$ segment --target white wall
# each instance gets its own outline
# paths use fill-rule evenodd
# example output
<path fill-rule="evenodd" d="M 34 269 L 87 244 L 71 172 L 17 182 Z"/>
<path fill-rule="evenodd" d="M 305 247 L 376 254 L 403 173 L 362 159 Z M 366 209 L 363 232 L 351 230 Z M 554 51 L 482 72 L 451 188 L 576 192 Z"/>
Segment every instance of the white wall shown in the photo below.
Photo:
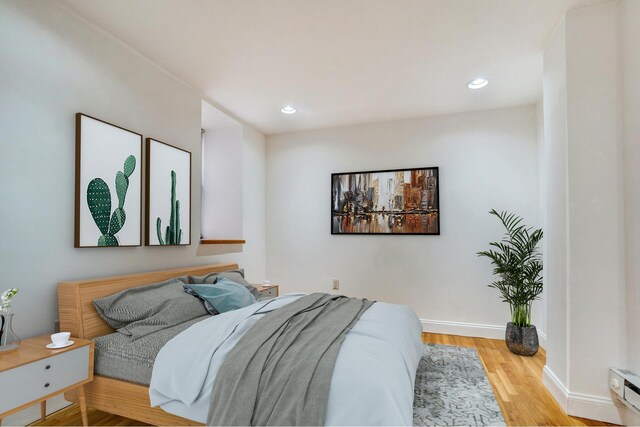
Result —
<path fill-rule="evenodd" d="M 543 255 L 545 268 L 544 283 L 546 290 L 546 303 L 548 328 L 547 339 L 547 366 L 553 367 L 553 373 L 565 384 L 567 380 L 567 368 L 566 364 L 567 352 L 566 344 L 568 335 L 566 312 L 567 300 L 566 296 L 567 290 L 567 173 L 566 159 L 567 145 L 566 137 L 567 131 L 565 37 L 564 20 L 552 38 L 544 54 L 543 96 L 544 100 L 544 128 L 545 134 L 543 167 L 541 171 L 545 184 L 546 209 L 544 218 L 545 234 Z"/>
<path fill-rule="evenodd" d="M 637 77 L 637 73 L 622 81 L 627 60 L 620 42 L 629 49 L 637 49 L 638 9 L 623 2 L 616 1 L 569 11 L 547 47 L 544 64 L 544 96 L 546 139 L 543 173 L 547 180 L 546 244 L 548 297 L 547 314 L 547 363 L 542 380 L 570 415 L 619 423 L 632 421 L 630 413 L 612 401 L 608 385 L 608 370 L 612 367 L 628 367 L 627 347 L 637 335 L 628 333 L 629 328 L 637 329 L 637 297 L 630 294 L 638 285 L 629 281 L 630 266 L 625 267 L 625 258 L 630 261 L 630 251 L 636 248 L 629 226 L 637 212 L 628 203 L 636 195 L 629 188 L 637 178 L 637 135 L 628 121 L 637 121 L 637 83 L 631 81 Z M 628 57 L 635 62 L 628 64 L 627 73 L 637 69 L 638 52 L 634 51 Z M 630 31 L 634 32 L 635 44 L 626 43 Z M 635 14 L 632 18 L 624 17 L 625 13 Z M 623 128 L 627 134 L 623 141 Z"/>
<path fill-rule="evenodd" d="M 544 115 L 544 106 L 542 100 L 536 106 L 537 138 L 537 163 L 538 207 L 538 212 L 540 224 L 544 231 L 546 237 L 546 226 L 545 224 L 547 199 L 545 183 L 545 178 L 542 172 L 542 166 L 545 160 L 545 138 Z M 535 317 L 537 326 L 540 331 L 547 331 L 547 312 L 548 290 L 544 278 L 547 272 L 543 270 L 543 279 L 544 287 L 539 301 L 535 303 L 535 309 L 533 315 Z M 546 271 L 546 255 L 544 250 L 546 239 L 543 239 L 540 246 L 543 258 L 543 265 Z M 546 348 L 546 332 L 541 341 L 542 345 Z"/>
<path fill-rule="evenodd" d="M 243 157 L 244 227 L 247 244 L 242 254 L 196 257 L 200 228 L 200 148 L 201 96 L 130 49 L 95 27 L 71 15 L 52 1 L 0 1 L 0 121 L 2 152 L 0 162 L 3 178 L 0 182 L 0 221 L 3 225 L 0 240 L 0 267 L 3 277 L 0 289 L 15 286 L 21 289 L 14 303 L 16 333 L 23 338 L 52 331 L 57 314 L 56 285 L 58 281 L 87 278 L 226 261 L 239 261 L 246 269 L 250 280 L 262 280 L 264 276 L 264 209 L 265 143 L 264 136 L 245 126 L 245 153 Z M 192 207 L 192 245 L 187 247 L 73 249 L 74 203 L 75 113 L 80 111 L 192 151 L 193 170 Z"/>
<path fill-rule="evenodd" d="M 608 395 L 608 367 L 620 365 L 624 360 L 625 342 L 624 319 L 624 257 L 622 173 L 622 155 L 619 134 L 619 76 L 617 40 L 618 22 L 618 11 L 616 2 L 603 5 L 572 10 L 566 15 L 567 87 L 567 152 L 569 248 L 568 282 L 569 290 L 570 363 L 568 388 L 588 394 Z M 597 336 L 598 351 L 593 353 L 594 332 Z"/>
<path fill-rule="evenodd" d="M 241 239 L 243 235 L 243 224 L 242 217 L 237 214 L 242 211 L 243 177 L 243 133 L 242 126 L 238 125 L 219 129 L 202 127 L 205 131 L 203 138 L 203 165 L 202 218 L 201 231 L 204 239 Z"/>
<path fill-rule="evenodd" d="M 260 283 L 266 278 L 266 231 L 265 226 L 266 204 L 266 139 L 264 135 L 250 127 L 244 125 L 243 130 L 243 175 L 242 198 L 243 209 L 242 213 L 243 227 L 243 238 L 247 239 L 243 247 L 243 253 L 229 257 L 245 268 L 247 279 L 254 283 Z"/>
<path fill-rule="evenodd" d="M 504 335 L 502 328 L 509 319 L 508 306 L 501 302 L 497 291 L 486 286 L 493 280 L 489 260 L 476 257 L 476 252 L 487 248 L 489 242 L 501 238 L 503 231 L 497 219 L 487 213 L 492 208 L 512 211 L 523 216 L 528 224 L 539 226 L 536 107 L 526 107 L 391 122 L 270 136 L 267 141 L 267 272 L 270 279 L 280 284 L 285 291 L 331 291 L 331 278 L 339 278 L 344 294 L 410 305 L 422 319 L 437 321 L 428 325 L 432 328 L 445 327 L 473 335 L 474 330 L 445 324 L 451 322 L 490 325 L 494 328 L 480 328 L 479 333 L 493 332 L 498 338 Z M 403 167 L 440 166 L 441 236 L 330 235 L 330 173 Z"/>
<path fill-rule="evenodd" d="M 625 192 L 625 221 L 626 247 L 626 263 L 627 319 L 628 365 L 636 374 L 640 374 L 640 79 L 640 14 L 640 1 L 625 0 L 621 5 L 622 35 L 622 83 L 623 127 L 622 131 L 625 174 L 624 188 Z"/>
<path fill-rule="evenodd" d="M 266 276 L 266 259 L 265 200 L 266 156 L 266 137 L 255 129 L 245 125 L 242 129 L 242 188 L 241 193 L 242 213 L 241 217 L 242 225 L 242 236 L 247 242 L 243 245 L 200 245 L 196 255 L 208 257 L 215 255 L 214 262 L 230 262 L 237 263 L 244 268 L 247 279 L 253 283 L 262 283 Z M 204 168 L 215 167 L 217 161 L 213 162 Z M 225 209 L 219 205 L 215 207 L 219 209 Z M 236 237 L 227 236 L 235 239 Z"/>

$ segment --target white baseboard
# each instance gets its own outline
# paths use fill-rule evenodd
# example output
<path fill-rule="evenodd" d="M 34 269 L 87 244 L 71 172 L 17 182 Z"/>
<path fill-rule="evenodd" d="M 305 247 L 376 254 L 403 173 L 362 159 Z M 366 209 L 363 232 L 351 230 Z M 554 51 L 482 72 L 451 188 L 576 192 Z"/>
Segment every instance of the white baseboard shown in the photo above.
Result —
<path fill-rule="evenodd" d="M 556 401 L 565 412 L 567 412 L 568 401 L 569 391 L 566 387 L 563 382 L 559 380 L 555 374 L 549 369 L 548 365 L 545 365 L 543 369 L 542 376 L 542 382 L 543 384 L 551 394 Z"/>
<path fill-rule="evenodd" d="M 506 327 L 507 326 L 458 322 L 425 319 L 421 319 L 424 332 L 455 335 L 471 337 L 475 337 L 495 339 L 504 339 Z M 543 331 L 538 331 L 540 345 L 544 348 L 546 345 L 546 335 Z"/>
<path fill-rule="evenodd" d="M 455 335 L 472 337 L 476 337 L 496 339 L 504 339 L 506 326 L 481 324 L 424 319 L 421 319 L 424 332 Z"/>
<path fill-rule="evenodd" d="M 546 365 L 543 370 L 542 377 L 542 382 L 565 412 L 569 415 L 617 424 L 623 424 L 623 419 L 625 419 L 625 412 L 628 411 L 623 405 L 618 403 L 610 397 L 597 396 L 579 393 L 571 393 L 557 376 Z"/>
<path fill-rule="evenodd" d="M 605 397 L 576 393 L 569 393 L 567 413 L 570 415 L 612 423 L 620 425 L 624 424 L 621 412 L 628 410 L 622 404 L 617 405 L 614 400 L 609 397 Z"/>

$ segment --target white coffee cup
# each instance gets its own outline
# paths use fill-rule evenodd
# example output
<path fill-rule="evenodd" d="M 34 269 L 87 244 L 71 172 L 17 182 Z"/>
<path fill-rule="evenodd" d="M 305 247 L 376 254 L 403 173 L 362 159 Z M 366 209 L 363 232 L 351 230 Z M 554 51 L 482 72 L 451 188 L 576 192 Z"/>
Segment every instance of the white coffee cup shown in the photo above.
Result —
<path fill-rule="evenodd" d="M 58 333 L 55 333 L 50 336 L 51 340 L 54 345 L 59 346 L 63 345 L 67 343 L 70 337 L 70 332 L 62 332 Z"/>

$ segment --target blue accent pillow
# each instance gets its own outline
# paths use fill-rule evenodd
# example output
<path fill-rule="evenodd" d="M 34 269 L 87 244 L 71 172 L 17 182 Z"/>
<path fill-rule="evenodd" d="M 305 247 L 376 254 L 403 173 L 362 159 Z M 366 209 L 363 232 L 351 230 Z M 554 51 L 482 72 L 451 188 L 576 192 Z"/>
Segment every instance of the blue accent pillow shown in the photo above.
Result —
<path fill-rule="evenodd" d="M 211 314 L 216 314 L 234 310 L 248 306 L 257 302 L 257 300 L 245 286 L 234 282 L 228 279 L 218 278 L 214 284 L 184 284 L 185 290 L 190 293 L 195 293 L 204 302 L 207 309 Z"/>

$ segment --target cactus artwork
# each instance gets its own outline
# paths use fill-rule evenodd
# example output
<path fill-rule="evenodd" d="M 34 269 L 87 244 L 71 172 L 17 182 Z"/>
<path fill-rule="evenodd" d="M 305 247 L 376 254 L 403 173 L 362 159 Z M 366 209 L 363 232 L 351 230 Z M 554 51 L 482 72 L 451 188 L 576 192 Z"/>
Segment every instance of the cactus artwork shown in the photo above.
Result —
<path fill-rule="evenodd" d="M 135 156 L 131 155 L 125 159 L 124 164 L 123 171 L 117 171 L 115 179 L 115 187 L 118 200 L 118 205 L 112 213 L 111 210 L 111 193 L 109 187 L 105 181 L 100 178 L 95 178 L 88 184 L 86 196 L 88 206 L 95 223 L 102 234 L 99 238 L 97 244 L 99 246 L 120 246 L 116 234 L 121 230 L 125 223 L 126 217 L 124 206 L 126 195 L 129 185 L 129 178 L 134 171 L 136 164 Z"/>
<path fill-rule="evenodd" d="M 160 245 L 179 245 L 181 241 L 182 233 L 180 226 L 180 201 L 176 199 L 176 181 L 177 179 L 175 171 L 171 170 L 171 210 L 169 224 L 166 228 L 164 237 L 163 239 L 162 230 L 161 219 L 159 216 L 156 221 L 156 229 L 157 235 Z"/>

